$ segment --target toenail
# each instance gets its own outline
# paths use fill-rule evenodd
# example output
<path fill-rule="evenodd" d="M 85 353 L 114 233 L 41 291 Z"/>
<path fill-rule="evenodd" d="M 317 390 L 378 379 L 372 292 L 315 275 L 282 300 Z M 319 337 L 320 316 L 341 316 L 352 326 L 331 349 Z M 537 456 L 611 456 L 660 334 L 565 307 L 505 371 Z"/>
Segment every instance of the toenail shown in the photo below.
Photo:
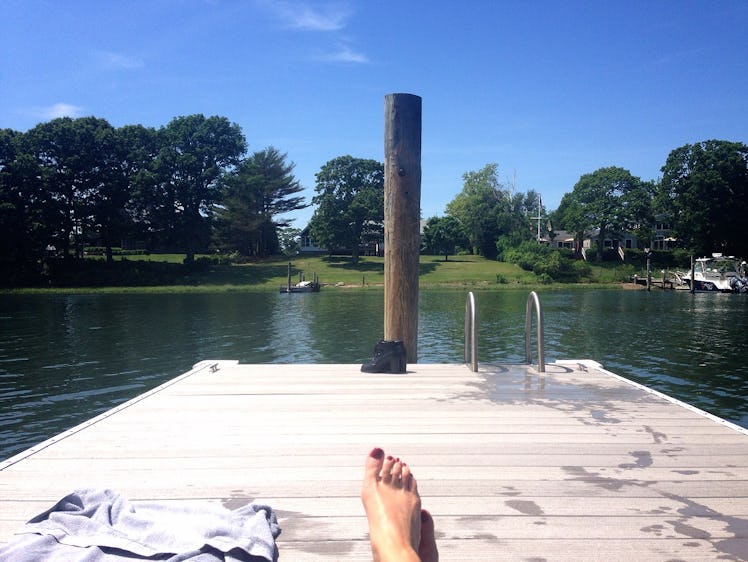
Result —
<path fill-rule="evenodd" d="M 384 456 L 384 451 L 380 448 L 376 447 L 378 448 L 375 448 L 371 451 L 370 456 L 377 459 L 382 459 Z"/>

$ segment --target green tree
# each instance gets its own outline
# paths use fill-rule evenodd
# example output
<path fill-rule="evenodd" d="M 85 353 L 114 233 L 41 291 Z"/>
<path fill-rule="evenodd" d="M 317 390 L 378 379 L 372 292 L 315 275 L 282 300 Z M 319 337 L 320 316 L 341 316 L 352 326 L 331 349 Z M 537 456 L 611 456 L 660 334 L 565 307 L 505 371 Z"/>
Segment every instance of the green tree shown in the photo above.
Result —
<path fill-rule="evenodd" d="M 33 267 L 51 239 L 51 234 L 45 225 L 43 200 L 45 192 L 40 169 L 32 155 L 26 150 L 25 135 L 9 129 L 0 130 L 0 262 L 9 262 L 8 271 L 13 271 L 13 276 Z"/>
<path fill-rule="evenodd" d="M 159 195 L 159 185 L 155 171 L 156 159 L 161 148 L 160 142 L 161 136 L 156 129 L 139 125 L 127 125 L 116 130 L 123 158 L 121 172 L 129 185 L 129 199 L 125 206 L 128 224 L 124 234 L 133 242 L 151 249 L 158 246 L 156 239 L 162 231 L 167 231 L 159 221 L 159 217 L 166 214 L 162 206 L 164 201 Z"/>
<path fill-rule="evenodd" d="M 633 175 L 627 170 L 617 167 L 606 167 L 580 177 L 570 194 L 565 194 L 562 203 L 563 210 L 562 219 L 566 229 L 579 234 L 587 230 L 598 230 L 597 260 L 601 262 L 604 240 L 609 236 L 615 237 L 623 232 L 632 230 L 639 221 L 643 203 L 647 200 L 647 191 L 641 180 Z"/>
<path fill-rule="evenodd" d="M 381 231 L 384 214 L 384 174 L 383 165 L 375 160 L 355 158 L 347 155 L 336 158 L 327 162 L 316 175 L 316 195 L 312 202 L 318 206 L 310 222 L 310 231 L 315 240 L 321 245 L 331 250 L 338 248 L 346 248 L 352 252 L 352 261 L 357 264 L 359 257 L 359 247 L 363 240 L 363 235 L 371 235 L 372 230 Z"/>
<path fill-rule="evenodd" d="M 22 182 L 18 176 L 16 164 L 18 152 L 18 132 L 8 129 L 2 129 L 0 133 L 0 262 L 23 262 L 23 253 L 21 248 L 26 245 L 28 238 L 28 214 L 25 202 L 26 197 L 22 186 Z"/>
<path fill-rule="evenodd" d="M 500 260 L 507 248 L 515 247 L 536 237 L 537 223 L 532 221 L 533 217 L 537 220 L 538 209 L 541 207 L 539 194 L 532 189 L 526 193 L 517 192 L 507 198 L 508 204 L 499 205 L 497 216 L 497 222 L 499 229 L 499 238 L 497 242 L 497 247 Z M 545 221 L 544 217 L 541 221 L 541 232 Z"/>
<path fill-rule="evenodd" d="M 498 178 L 498 164 L 487 164 L 483 169 L 476 172 L 468 172 L 463 175 L 464 186 L 462 190 L 447 206 L 447 214 L 458 220 L 472 248 L 474 254 L 480 254 L 490 259 L 496 258 L 498 252 L 496 243 L 501 233 L 501 227 L 498 217 L 511 208 L 510 194 L 502 188 Z"/>
<path fill-rule="evenodd" d="M 557 209 L 553 213 L 551 220 L 553 224 L 559 225 L 564 229 L 573 234 L 574 240 L 574 252 L 578 257 L 581 253 L 586 229 L 589 226 L 584 213 L 584 206 L 579 199 L 573 193 L 569 192 L 564 194 Z"/>
<path fill-rule="evenodd" d="M 127 213 L 127 207 L 131 199 L 131 181 L 127 147 L 118 131 L 105 122 L 99 121 L 91 131 L 95 154 L 92 159 L 92 177 L 86 203 L 89 217 L 87 223 L 92 232 L 89 236 L 96 236 L 98 244 L 104 247 L 107 261 L 111 263 L 113 259 L 112 246 L 120 244 L 123 236 L 132 221 Z"/>
<path fill-rule="evenodd" d="M 279 229 L 290 226 L 291 219 L 281 217 L 288 212 L 305 208 L 304 197 L 296 195 L 304 189 L 293 175 L 294 164 L 286 162 L 287 155 L 281 153 L 271 146 L 243 160 L 226 176 L 223 198 L 215 210 L 218 221 L 218 237 L 221 244 L 246 255 L 268 256 L 280 252 Z"/>
<path fill-rule="evenodd" d="M 158 192 L 159 208 L 165 212 L 165 218 L 173 239 L 186 253 L 186 263 L 192 263 L 197 249 L 206 247 L 210 238 L 209 218 L 214 204 L 219 200 L 222 189 L 221 180 L 226 171 L 238 163 L 239 159 L 246 149 L 246 141 L 240 127 L 224 117 L 214 116 L 207 118 L 200 114 L 174 118 L 161 132 L 161 149 L 155 161 L 155 170 Z"/>
<path fill-rule="evenodd" d="M 630 219 L 630 229 L 641 244 L 642 242 L 650 247 L 654 240 L 656 219 L 657 215 L 663 213 L 658 213 L 658 199 L 657 195 L 659 187 L 657 181 L 641 181 L 639 188 L 629 193 L 625 202 Z"/>
<path fill-rule="evenodd" d="M 300 250 L 300 238 L 302 230 L 298 228 L 294 228 L 289 226 L 290 227 L 281 227 L 278 231 L 278 235 L 281 252 L 285 256 L 290 256 L 298 254 Z"/>
<path fill-rule="evenodd" d="M 668 210 L 673 219 L 675 234 L 681 245 L 697 253 L 706 254 L 719 251 L 740 256 L 748 256 L 748 238 L 745 233 L 745 219 L 748 214 L 748 147 L 743 143 L 718 140 L 709 140 L 676 148 L 670 153 L 662 170 L 660 198 L 663 208 Z"/>
<path fill-rule="evenodd" d="M 448 256 L 457 252 L 459 247 L 464 247 L 468 244 L 458 220 L 454 217 L 448 215 L 443 217 L 439 217 L 435 216 L 428 219 L 424 228 L 422 238 L 423 253 L 434 255 L 444 255 L 447 262 Z"/>
<path fill-rule="evenodd" d="M 45 219 L 50 229 L 55 233 L 54 242 L 67 258 L 72 242 L 76 256 L 81 257 L 85 237 L 95 232 L 102 213 L 110 213 L 113 207 L 105 205 L 101 207 L 99 203 L 108 197 L 103 194 L 110 188 L 114 142 L 114 129 L 107 121 L 93 117 L 74 119 L 64 117 L 37 125 L 26 134 L 27 146 L 40 167 L 40 176 L 45 183 L 46 195 L 44 199 Z"/>

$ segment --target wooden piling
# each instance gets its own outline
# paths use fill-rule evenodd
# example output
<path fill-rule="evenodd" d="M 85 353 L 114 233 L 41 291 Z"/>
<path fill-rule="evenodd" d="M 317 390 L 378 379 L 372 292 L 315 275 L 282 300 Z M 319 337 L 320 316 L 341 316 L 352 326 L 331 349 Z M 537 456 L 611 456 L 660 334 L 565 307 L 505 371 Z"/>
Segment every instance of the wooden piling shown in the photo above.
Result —
<path fill-rule="evenodd" d="M 695 295 L 695 262 L 694 255 L 691 255 L 691 262 L 690 273 L 691 275 L 690 280 L 691 278 L 690 285 L 690 292 Z"/>
<path fill-rule="evenodd" d="M 421 97 L 410 94 L 390 94 L 385 97 L 384 180 L 384 336 L 384 340 L 402 340 L 407 348 L 407 363 L 417 363 L 420 228 L 421 162 Z"/>

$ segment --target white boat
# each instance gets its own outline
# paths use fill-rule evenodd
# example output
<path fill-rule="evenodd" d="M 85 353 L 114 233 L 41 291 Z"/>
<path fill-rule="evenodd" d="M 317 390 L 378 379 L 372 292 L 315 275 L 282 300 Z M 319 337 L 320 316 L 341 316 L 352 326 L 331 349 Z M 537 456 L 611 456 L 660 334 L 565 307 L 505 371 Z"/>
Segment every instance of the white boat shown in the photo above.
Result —
<path fill-rule="evenodd" d="M 280 286 L 280 293 L 304 293 L 319 292 L 320 288 L 320 283 L 316 281 L 301 281 L 294 285 Z"/>
<path fill-rule="evenodd" d="M 724 256 L 720 254 L 713 254 L 712 257 L 703 257 L 695 260 L 693 279 L 693 289 L 698 292 L 717 292 L 740 293 L 748 292 L 748 277 L 746 277 L 746 262 L 731 256 Z M 679 274 L 680 278 L 690 289 L 692 285 L 691 271 Z"/>
<path fill-rule="evenodd" d="M 286 285 L 280 287 L 280 293 L 306 293 L 319 292 L 321 286 L 317 276 L 315 273 L 312 281 L 307 281 L 303 279 L 303 275 L 299 273 L 299 282 L 293 285 L 291 283 L 292 264 L 289 261 L 288 266 L 287 281 Z"/>

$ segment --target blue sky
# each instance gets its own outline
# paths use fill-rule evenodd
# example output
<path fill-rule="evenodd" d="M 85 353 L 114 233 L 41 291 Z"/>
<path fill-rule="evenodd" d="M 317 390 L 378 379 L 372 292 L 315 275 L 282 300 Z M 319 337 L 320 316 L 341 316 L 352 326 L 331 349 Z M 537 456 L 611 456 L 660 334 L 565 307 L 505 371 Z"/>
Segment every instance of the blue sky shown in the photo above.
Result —
<path fill-rule="evenodd" d="M 622 166 L 643 179 L 656 179 L 671 149 L 710 138 L 748 143 L 748 1 L 676 1 L 409 1 L 128 0 L 3 0 L 0 51 L 0 127 L 24 131 L 53 117 L 96 115 L 116 126 L 135 123 L 158 127 L 183 114 L 223 115 L 242 127 L 252 152 L 272 145 L 288 155 L 311 203 L 316 171 L 330 159 L 346 154 L 383 161 L 384 95 L 394 92 L 412 93 L 423 97 L 422 216 L 443 215 L 447 203 L 462 189 L 462 174 L 497 162 L 502 182 L 514 181 L 517 191 L 538 190 L 547 208 L 553 209 L 582 175 L 605 166 Z M 303 227 L 314 210 L 296 212 L 294 226 Z"/>

